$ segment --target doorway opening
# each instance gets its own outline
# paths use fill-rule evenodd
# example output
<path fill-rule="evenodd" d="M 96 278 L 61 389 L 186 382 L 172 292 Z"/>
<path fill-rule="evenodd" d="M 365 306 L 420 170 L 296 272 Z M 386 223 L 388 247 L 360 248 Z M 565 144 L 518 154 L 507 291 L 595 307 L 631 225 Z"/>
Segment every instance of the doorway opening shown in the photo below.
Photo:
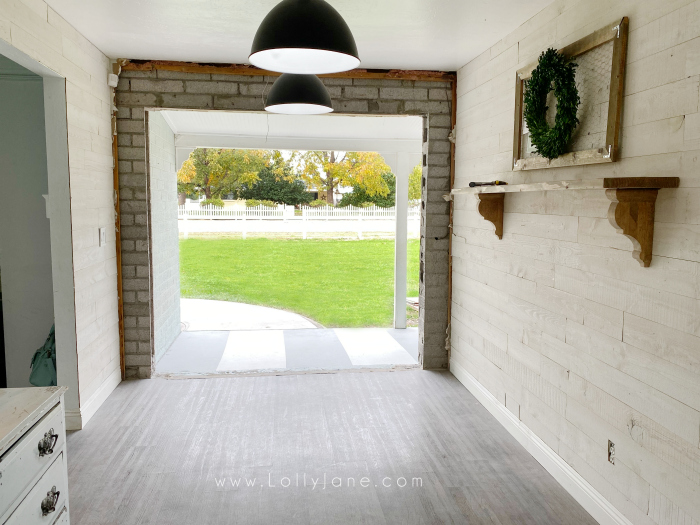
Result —
<path fill-rule="evenodd" d="M 5 195 L 0 210 L 0 337 L 0 363 L 1 387 L 29 387 L 30 365 L 35 351 L 42 346 L 55 324 L 57 385 L 70 387 L 65 398 L 67 410 L 66 417 L 68 428 L 81 428 L 77 370 L 75 310 L 70 201 L 68 167 L 65 79 L 8 45 L 0 43 L 0 178 Z"/>
<path fill-rule="evenodd" d="M 180 111 L 148 111 L 148 161 L 156 368 L 159 374 L 196 373 L 258 373 L 262 371 L 322 371 L 364 367 L 387 368 L 419 366 L 417 312 L 407 304 L 407 289 L 412 288 L 412 304 L 417 306 L 422 143 L 423 117 L 364 117 L 350 116 L 306 117 L 243 113 Z M 158 341 L 159 326 L 174 327 L 175 310 L 179 305 L 182 331 L 170 330 Z M 179 260 L 173 258 L 175 234 L 179 236 Z M 170 307 L 157 306 L 160 296 L 169 297 Z M 175 297 L 181 290 L 182 300 L 175 306 Z M 167 326 L 161 312 L 171 314 Z M 165 201 L 178 204 L 166 210 Z"/>

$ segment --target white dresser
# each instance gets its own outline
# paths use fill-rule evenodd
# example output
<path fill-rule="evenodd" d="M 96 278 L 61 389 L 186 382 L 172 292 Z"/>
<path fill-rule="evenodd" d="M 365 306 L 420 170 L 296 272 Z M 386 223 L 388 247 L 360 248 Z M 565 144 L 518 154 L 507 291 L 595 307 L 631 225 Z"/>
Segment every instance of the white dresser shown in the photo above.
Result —
<path fill-rule="evenodd" d="M 65 421 L 63 397 L 66 387 L 40 387 L 32 388 L 0 389 L 0 525 L 69 525 Z"/>

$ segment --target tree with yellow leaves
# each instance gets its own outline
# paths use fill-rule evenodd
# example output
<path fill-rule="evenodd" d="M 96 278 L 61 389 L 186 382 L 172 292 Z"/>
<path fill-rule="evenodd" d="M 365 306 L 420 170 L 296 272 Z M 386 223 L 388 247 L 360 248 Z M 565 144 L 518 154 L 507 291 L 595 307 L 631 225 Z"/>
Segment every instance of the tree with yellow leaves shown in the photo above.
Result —
<path fill-rule="evenodd" d="M 258 180 L 259 171 L 274 164 L 276 159 L 281 158 L 279 152 L 259 150 L 240 150 L 228 149 L 196 148 L 190 155 L 188 159 L 184 162 L 177 175 L 179 193 L 196 194 L 203 193 L 207 199 L 218 198 L 230 193 L 237 193 L 239 188 L 245 184 L 251 184 Z"/>
<path fill-rule="evenodd" d="M 409 193 L 408 197 L 409 201 L 419 201 L 421 198 L 421 190 L 422 170 L 422 166 L 418 163 L 413 169 L 409 177 Z"/>
<path fill-rule="evenodd" d="M 296 152 L 291 162 L 297 166 L 299 175 L 308 187 L 317 189 L 321 195 L 325 193 L 328 204 L 334 204 L 334 191 L 341 186 L 359 186 L 370 196 L 378 195 L 385 196 L 389 195 L 390 189 L 383 175 L 389 174 L 391 170 L 379 153 L 368 152 L 310 151 Z"/>

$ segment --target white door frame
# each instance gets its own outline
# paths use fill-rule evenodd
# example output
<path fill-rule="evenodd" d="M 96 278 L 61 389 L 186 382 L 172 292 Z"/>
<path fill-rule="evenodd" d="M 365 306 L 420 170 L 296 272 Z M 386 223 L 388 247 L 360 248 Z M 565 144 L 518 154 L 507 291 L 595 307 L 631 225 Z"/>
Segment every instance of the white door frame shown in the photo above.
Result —
<path fill-rule="evenodd" d="M 69 172 L 66 91 L 66 79 L 0 39 L 0 53 L 6 57 L 43 78 L 46 146 L 48 181 L 47 216 L 50 221 L 50 229 L 57 368 L 57 385 L 69 387 L 65 397 L 67 430 L 82 429 L 79 392 L 73 258 Z"/>
<path fill-rule="evenodd" d="M 411 169 L 422 161 L 422 133 L 414 139 L 376 138 L 314 137 L 245 136 L 239 135 L 188 133 L 180 132 L 165 113 L 165 118 L 175 133 L 176 161 L 178 167 L 189 158 L 189 154 L 197 147 L 249 149 L 312 150 L 368 151 L 380 153 L 391 168 L 396 177 L 396 222 L 394 276 L 394 328 L 406 329 L 408 202 L 408 182 Z M 354 119 L 367 118 L 369 123 L 383 117 L 371 116 L 353 116 Z M 422 116 L 387 116 L 383 118 L 417 118 L 423 120 Z"/>

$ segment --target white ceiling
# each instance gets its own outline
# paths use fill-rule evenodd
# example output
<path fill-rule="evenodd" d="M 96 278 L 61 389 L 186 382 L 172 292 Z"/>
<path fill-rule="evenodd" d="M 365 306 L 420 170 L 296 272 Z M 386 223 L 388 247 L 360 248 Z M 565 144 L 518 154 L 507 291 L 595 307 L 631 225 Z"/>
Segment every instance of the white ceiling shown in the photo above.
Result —
<path fill-rule="evenodd" d="M 272 114 L 261 112 L 244 112 L 176 110 L 166 110 L 161 112 L 175 134 L 192 134 L 233 135 L 267 137 L 294 137 L 303 138 L 326 137 L 345 139 L 361 138 L 366 139 L 379 139 L 420 140 L 422 136 L 423 117 L 417 116 L 361 116 L 339 115 L 292 115 Z"/>
<path fill-rule="evenodd" d="M 228 147 L 232 148 L 367 151 L 385 151 L 414 153 L 420 156 L 422 149 L 423 118 L 419 116 L 359 116 L 337 115 L 285 115 L 256 112 L 192 111 L 165 110 L 159 111 L 176 135 L 175 140 L 177 148 L 210 147 Z"/>
<path fill-rule="evenodd" d="M 48 4 L 92 42 L 110 58 L 168 60 L 221 63 L 246 63 L 253 37 L 261 20 L 279 0 L 47 0 Z M 460 68 L 548 5 L 553 0 L 330 0 L 331 4 L 339 11 L 353 31 L 364 68 L 437 70 L 450 71 Z"/>

